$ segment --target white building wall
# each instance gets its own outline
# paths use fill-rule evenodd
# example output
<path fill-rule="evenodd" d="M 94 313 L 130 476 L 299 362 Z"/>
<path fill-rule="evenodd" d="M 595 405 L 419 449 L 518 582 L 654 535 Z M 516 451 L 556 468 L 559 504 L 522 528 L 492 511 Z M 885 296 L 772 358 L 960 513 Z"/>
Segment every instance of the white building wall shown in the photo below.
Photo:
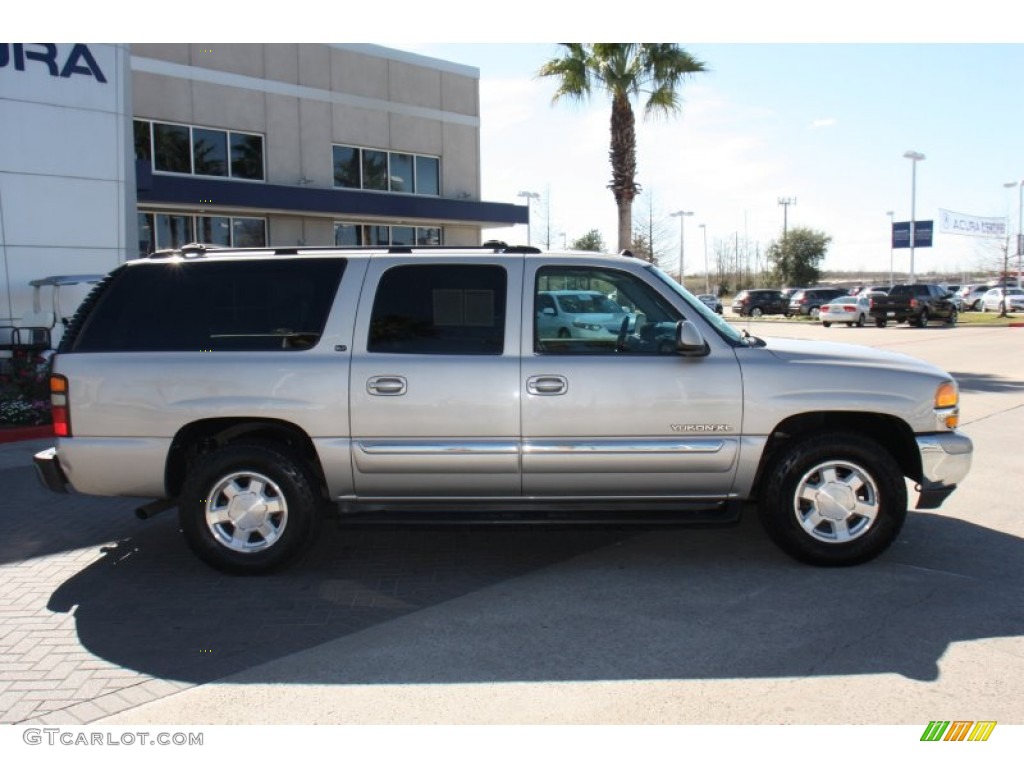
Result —
<path fill-rule="evenodd" d="M 135 188 L 132 156 L 129 52 L 127 45 L 63 44 L 0 44 L 0 278 L 0 324 L 7 318 L 18 318 L 33 307 L 30 280 L 57 274 L 105 273 L 125 260 L 129 243 L 135 239 Z"/>

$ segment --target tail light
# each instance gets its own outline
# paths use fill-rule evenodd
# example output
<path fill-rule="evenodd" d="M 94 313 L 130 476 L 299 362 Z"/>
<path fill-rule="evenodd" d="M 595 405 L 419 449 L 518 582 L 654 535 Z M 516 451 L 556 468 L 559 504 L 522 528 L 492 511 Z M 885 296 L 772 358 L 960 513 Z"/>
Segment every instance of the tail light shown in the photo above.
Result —
<path fill-rule="evenodd" d="M 918 304 L 917 300 L 912 298 L 910 301 L 910 306 L 912 309 L 916 308 Z"/>
<path fill-rule="evenodd" d="M 68 397 L 68 383 L 66 377 L 56 374 L 50 376 L 51 412 L 55 437 L 71 437 L 70 407 Z"/>

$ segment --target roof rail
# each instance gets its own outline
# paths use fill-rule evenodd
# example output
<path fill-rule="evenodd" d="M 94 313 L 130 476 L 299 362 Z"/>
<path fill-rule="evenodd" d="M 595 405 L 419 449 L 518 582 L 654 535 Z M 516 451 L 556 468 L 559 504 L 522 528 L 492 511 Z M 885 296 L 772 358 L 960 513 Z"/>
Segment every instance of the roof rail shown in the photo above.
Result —
<path fill-rule="evenodd" d="M 503 241 L 491 240 L 479 245 L 403 245 L 381 246 L 296 246 L 245 248 L 233 248 L 197 242 L 186 244 L 177 248 L 161 249 L 147 255 L 147 259 L 187 258 L 200 258 L 209 253 L 228 255 L 257 255 L 276 256 L 299 255 L 306 253 L 343 252 L 378 252 L 385 251 L 390 254 L 411 254 L 434 251 L 477 251 L 488 250 L 494 253 L 542 253 L 540 248 L 527 245 L 509 245 Z"/>

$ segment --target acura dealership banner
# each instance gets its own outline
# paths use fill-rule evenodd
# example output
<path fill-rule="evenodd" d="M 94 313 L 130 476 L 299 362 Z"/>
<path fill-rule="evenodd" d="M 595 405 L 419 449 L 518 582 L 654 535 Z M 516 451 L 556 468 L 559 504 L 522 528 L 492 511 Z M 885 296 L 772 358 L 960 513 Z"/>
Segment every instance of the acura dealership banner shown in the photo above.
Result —
<path fill-rule="evenodd" d="M 939 232 L 945 234 L 954 234 L 984 237 L 1005 237 L 1007 233 L 1007 223 L 1005 218 L 997 217 L 980 217 L 939 209 Z"/>

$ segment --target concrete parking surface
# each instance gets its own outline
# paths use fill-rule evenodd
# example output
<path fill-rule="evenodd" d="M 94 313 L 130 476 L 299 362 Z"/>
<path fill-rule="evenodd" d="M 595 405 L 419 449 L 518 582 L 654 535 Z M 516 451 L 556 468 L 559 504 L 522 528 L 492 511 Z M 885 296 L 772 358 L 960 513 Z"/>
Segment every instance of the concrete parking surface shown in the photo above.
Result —
<path fill-rule="evenodd" d="M 60 724 L 395 723 L 688 723 L 925 724 L 939 717 L 1024 722 L 1024 516 L 1017 494 L 1024 419 L 1024 328 L 824 328 L 811 323 L 741 322 L 755 334 L 811 337 L 879 346 L 928 359 L 953 372 L 962 387 L 963 430 L 975 441 L 974 467 L 963 485 L 938 512 L 912 512 L 897 544 L 879 560 L 851 569 L 817 569 L 799 565 L 775 549 L 749 513 L 737 527 L 707 529 L 604 527 L 349 528 L 330 526 L 308 557 L 281 575 L 239 579 L 213 572 L 187 552 L 171 512 L 144 523 L 133 518 L 133 500 L 53 496 L 38 486 L 28 461 L 46 440 L 0 446 L 0 525 L 0 722 Z"/>

